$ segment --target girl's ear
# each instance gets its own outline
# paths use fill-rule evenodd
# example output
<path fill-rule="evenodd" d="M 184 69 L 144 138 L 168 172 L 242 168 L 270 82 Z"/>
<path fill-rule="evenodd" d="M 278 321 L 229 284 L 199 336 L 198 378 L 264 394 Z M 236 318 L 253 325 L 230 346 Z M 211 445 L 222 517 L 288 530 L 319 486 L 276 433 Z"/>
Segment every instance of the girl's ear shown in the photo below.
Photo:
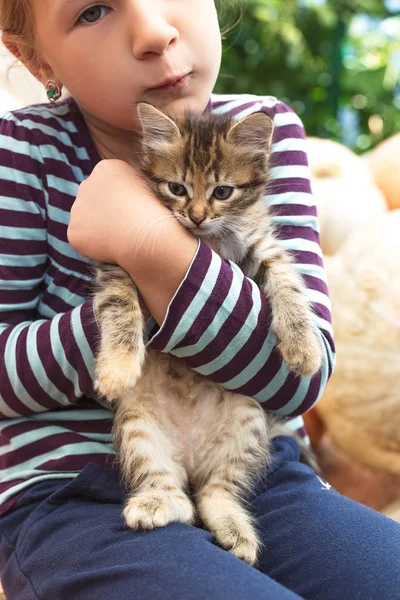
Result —
<path fill-rule="evenodd" d="M 181 135 L 178 127 L 172 119 L 151 104 L 146 102 L 138 102 L 136 105 L 138 115 L 142 125 L 143 133 L 143 145 L 150 150 L 159 150 L 169 144 L 173 144 L 181 139 Z"/>
<path fill-rule="evenodd" d="M 8 32 L 3 32 L 2 35 L 2 41 L 4 45 L 12 55 L 13 55 L 20 60 L 22 60 L 22 53 L 19 45 L 17 41 L 18 38 L 17 38 Z"/>
<path fill-rule="evenodd" d="M 227 135 L 227 141 L 232 143 L 238 146 L 248 148 L 254 150 L 265 150 L 270 151 L 271 147 L 274 128 L 273 120 L 264 111 L 258 111 L 242 119 L 231 128 Z"/>
<path fill-rule="evenodd" d="M 19 37 L 9 33 L 10 32 L 2 32 L 2 41 L 4 45 L 12 55 L 16 57 L 30 72 L 36 79 L 45 85 L 49 79 L 56 79 L 49 65 L 46 64 L 40 60 L 36 49 L 29 46 Z"/>

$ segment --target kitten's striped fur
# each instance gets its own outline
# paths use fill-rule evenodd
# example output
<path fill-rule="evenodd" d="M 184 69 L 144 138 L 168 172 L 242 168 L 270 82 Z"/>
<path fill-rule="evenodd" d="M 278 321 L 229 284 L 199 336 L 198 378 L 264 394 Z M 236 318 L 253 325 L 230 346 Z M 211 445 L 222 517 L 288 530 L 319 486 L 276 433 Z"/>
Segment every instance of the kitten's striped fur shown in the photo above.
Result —
<path fill-rule="evenodd" d="M 96 368 L 96 389 L 115 405 L 114 438 L 123 475 L 129 494 L 124 513 L 126 524 L 135 529 L 150 529 L 175 521 L 193 524 L 199 519 L 212 531 L 220 545 L 252 565 L 256 562 L 260 544 L 253 519 L 245 505 L 245 499 L 256 477 L 270 461 L 269 447 L 272 438 L 283 433 L 290 435 L 275 416 L 267 414 L 255 400 L 229 391 L 197 373 L 175 356 L 144 349 L 143 334 L 144 322 L 135 285 L 125 271 L 117 266 L 99 264 L 96 274 L 95 310 L 101 331 L 101 345 Z M 146 102 L 137 106 L 143 129 L 143 155 L 140 167 L 143 176 L 156 196 L 169 207 L 177 219 L 205 241 L 217 243 L 221 256 L 234 262 L 263 289 L 270 303 L 272 315 L 271 325 L 278 339 L 278 346 L 289 368 L 301 375 L 312 376 L 320 367 L 322 354 L 302 280 L 292 266 L 290 257 L 276 241 L 264 194 L 267 186 L 273 122 L 264 112 L 256 112 L 238 122 L 225 115 L 185 115 L 175 120 Z M 232 194 L 223 200 L 228 188 L 233 188 Z"/>

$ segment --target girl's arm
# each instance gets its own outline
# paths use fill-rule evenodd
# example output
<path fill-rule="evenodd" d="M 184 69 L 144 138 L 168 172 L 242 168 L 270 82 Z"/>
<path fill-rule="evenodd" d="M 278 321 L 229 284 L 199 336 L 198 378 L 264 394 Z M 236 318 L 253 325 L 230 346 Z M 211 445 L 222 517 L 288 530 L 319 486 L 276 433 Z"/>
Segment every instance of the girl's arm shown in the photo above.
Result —
<path fill-rule="evenodd" d="M 82 396 L 93 392 L 92 379 L 95 346 L 98 332 L 91 301 L 84 302 L 81 306 L 50 319 L 37 319 L 36 311 L 41 295 L 47 263 L 46 194 L 43 160 L 39 149 L 27 128 L 19 124 L 11 114 L 5 114 L 0 121 L 0 418 L 16 417 L 45 411 L 75 402 Z"/>

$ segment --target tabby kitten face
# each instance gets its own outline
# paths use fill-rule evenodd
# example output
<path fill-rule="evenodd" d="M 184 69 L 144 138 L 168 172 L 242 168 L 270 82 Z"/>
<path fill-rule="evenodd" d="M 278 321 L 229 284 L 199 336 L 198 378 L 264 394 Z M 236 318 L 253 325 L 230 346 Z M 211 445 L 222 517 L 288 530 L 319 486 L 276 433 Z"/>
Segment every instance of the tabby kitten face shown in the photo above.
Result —
<path fill-rule="evenodd" d="M 143 154 L 140 167 L 155 195 L 170 209 L 181 224 L 198 236 L 219 236 L 230 229 L 235 221 L 238 227 L 240 221 L 265 192 L 268 179 L 268 167 L 273 129 L 273 120 L 264 112 L 254 113 L 238 121 L 226 115 L 195 115 L 187 113 L 181 117 L 174 119 L 148 103 L 140 102 L 137 107 L 143 130 L 142 140 Z"/>

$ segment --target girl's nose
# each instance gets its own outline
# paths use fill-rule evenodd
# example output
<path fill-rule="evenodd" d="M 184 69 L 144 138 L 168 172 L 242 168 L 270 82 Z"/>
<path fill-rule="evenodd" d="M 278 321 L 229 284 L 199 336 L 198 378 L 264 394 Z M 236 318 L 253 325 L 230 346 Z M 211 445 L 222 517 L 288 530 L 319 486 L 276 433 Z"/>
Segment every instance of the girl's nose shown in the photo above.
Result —
<path fill-rule="evenodd" d="M 171 44 L 179 39 L 179 33 L 177 29 L 169 24 L 165 16 L 153 8 L 149 6 L 149 0 L 138 0 L 131 3 L 128 21 L 131 30 L 132 40 L 132 48 L 134 55 L 137 59 L 145 59 L 147 54 L 153 54 L 163 55 Z M 155 1 L 154 5 L 158 4 Z"/>

